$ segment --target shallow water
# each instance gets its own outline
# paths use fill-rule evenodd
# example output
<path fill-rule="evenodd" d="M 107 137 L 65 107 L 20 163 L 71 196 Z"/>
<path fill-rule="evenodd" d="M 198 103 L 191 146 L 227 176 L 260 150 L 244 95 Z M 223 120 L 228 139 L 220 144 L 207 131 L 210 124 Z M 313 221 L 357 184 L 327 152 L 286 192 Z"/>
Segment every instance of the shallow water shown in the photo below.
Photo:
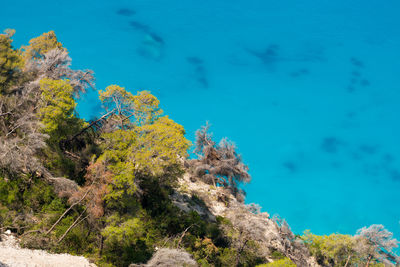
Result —
<path fill-rule="evenodd" d="M 52 29 L 73 57 L 73 68 L 89 68 L 95 70 L 97 88 L 102 89 L 111 84 L 118 84 L 132 91 L 148 89 L 159 98 L 165 111 L 171 118 L 185 126 L 189 138 L 193 140 L 194 131 L 207 121 L 211 123 L 215 138 L 228 137 L 236 143 L 245 161 L 250 167 L 253 179 L 251 184 L 245 186 L 248 202 L 257 202 L 270 214 L 277 213 L 287 220 L 296 234 L 308 229 L 318 234 L 337 232 L 354 234 L 357 229 L 370 224 L 383 224 L 400 239 L 400 142 L 399 106 L 400 94 L 400 21 L 398 17 L 400 2 L 394 0 L 314 1 L 281 1 L 263 0 L 239 1 L 147 0 L 125 1 L 34 1 L 20 0 L 1 3 L 0 29 L 16 28 L 15 46 L 26 44 L 28 40 Z M 93 92 L 79 101 L 79 114 L 89 120 L 101 110 Z"/>

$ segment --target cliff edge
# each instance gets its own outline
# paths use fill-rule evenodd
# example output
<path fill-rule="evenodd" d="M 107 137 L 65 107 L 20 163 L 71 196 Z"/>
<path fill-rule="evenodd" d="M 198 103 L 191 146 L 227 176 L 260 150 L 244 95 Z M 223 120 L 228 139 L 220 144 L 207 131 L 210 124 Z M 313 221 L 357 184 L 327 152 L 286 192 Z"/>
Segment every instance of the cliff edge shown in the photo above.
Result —
<path fill-rule="evenodd" d="M 247 238 L 258 242 L 260 249 L 260 253 L 271 262 L 274 261 L 269 257 L 273 251 L 277 251 L 289 258 L 298 266 L 319 266 L 313 257 L 309 254 L 308 250 L 301 241 L 296 238 L 285 221 L 280 221 L 269 216 L 266 212 L 262 213 L 251 209 L 251 206 L 243 204 L 239 201 L 223 187 L 217 187 L 205 183 L 190 173 L 186 173 L 183 177 L 178 180 L 179 186 L 177 190 L 171 197 L 175 205 L 182 210 L 188 212 L 192 210 L 195 211 L 208 220 L 215 221 L 218 216 L 227 218 L 235 229 L 242 235 L 241 238 Z"/>

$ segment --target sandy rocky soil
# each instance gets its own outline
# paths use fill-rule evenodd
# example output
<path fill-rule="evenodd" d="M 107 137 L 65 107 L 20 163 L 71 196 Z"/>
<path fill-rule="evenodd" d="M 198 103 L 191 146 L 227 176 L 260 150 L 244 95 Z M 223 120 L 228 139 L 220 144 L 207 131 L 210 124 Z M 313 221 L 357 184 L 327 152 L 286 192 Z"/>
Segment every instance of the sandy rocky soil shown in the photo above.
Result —
<path fill-rule="evenodd" d="M 0 267 L 51 267 L 55 266 L 60 267 L 93 267 L 97 266 L 93 264 L 88 262 L 88 260 L 81 256 L 74 256 L 66 254 L 51 254 L 45 251 L 41 250 L 35 250 L 25 249 L 20 247 L 16 238 L 7 230 L 5 234 L 1 235 L 0 242 Z"/>

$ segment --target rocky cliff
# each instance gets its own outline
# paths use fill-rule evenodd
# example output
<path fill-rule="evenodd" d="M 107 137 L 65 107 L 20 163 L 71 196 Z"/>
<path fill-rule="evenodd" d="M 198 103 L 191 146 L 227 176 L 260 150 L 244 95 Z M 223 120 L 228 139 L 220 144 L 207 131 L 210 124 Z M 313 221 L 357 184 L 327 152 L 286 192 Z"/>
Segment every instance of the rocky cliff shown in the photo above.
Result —
<path fill-rule="evenodd" d="M 205 218 L 211 221 L 215 221 L 218 216 L 226 217 L 232 224 L 232 226 L 240 232 L 243 238 L 253 239 L 259 244 L 260 252 L 268 259 L 272 261 L 269 257 L 273 251 L 277 251 L 283 254 L 289 258 L 298 266 L 319 266 L 301 241 L 297 239 L 290 229 L 285 221 L 270 217 L 268 213 L 261 213 L 254 209 L 250 206 L 240 202 L 227 190 L 222 187 L 217 187 L 205 183 L 188 173 L 187 173 L 178 181 L 179 187 L 171 197 L 175 205 L 182 210 L 187 212 L 193 210 L 197 212 Z"/>

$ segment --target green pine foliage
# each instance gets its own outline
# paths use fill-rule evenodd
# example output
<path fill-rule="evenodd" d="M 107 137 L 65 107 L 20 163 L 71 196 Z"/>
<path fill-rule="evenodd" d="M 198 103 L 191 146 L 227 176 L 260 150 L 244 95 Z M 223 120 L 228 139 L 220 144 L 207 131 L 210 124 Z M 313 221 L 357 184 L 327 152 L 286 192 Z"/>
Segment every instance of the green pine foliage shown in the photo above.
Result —
<path fill-rule="evenodd" d="M 259 265 L 256 266 L 259 267 L 296 267 L 296 265 L 288 258 L 284 258 L 282 259 L 274 260 L 273 262 L 265 264 Z"/>
<path fill-rule="evenodd" d="M 356 236 L 337 234 L 326 235 L 320 236 L 313 234 L 307 229 L 302 237 L 302 238 L 307 245 L 311 254 L 314 256 L 318 263 L 324 266 L 363 266 L 368 260 L 368 255 L 364 251 L 360 250 L 359 245 L 363 241 Z M 372 259 L 368 266 L 386 266 L 382 263 L 380 263 L 378 259 Z"/>
<path fill-rule="evenodd" d="M 41 99 L 39 103 L 40 108 L 38 114 L 40 121 L 44 126 L 42 131 L 50 137 L 47 140 L 48 147 L 43 150 L 44 154 L 44 164 L 58 176 L 66 176 L 82 184 L 83 180 L 80 173 L 79 165 L 64 154 L 60 146 L 62 141 L 72 136 L 83 128 L 85 124 L 83 120 L 75 116 L 76 101 L 73 97 L 74 91 L 68 80 L 55 80 L 47 78 L 40 79 Z"/>
<path fill-rule="evenodd" d="M 4 34 L 0 34 L 0 95 L 7 91 L 10 87 L 17 84 L 20 78 L 22 73 L 21 69 L 23 66 L 23 61 L 21 53 L 17 50 L 12 47 L 12 40 L 11 38 L 15 32 L 14 30 L 6 30 Z"/>
<path fill-rule="evenodd" d="M 74 90 L 67 80 L 54 80 L 46 78 L 40 79 L 40 84 L 42 100 L 41 107 L 39 113 L 41 120 L 44 125 L 44 131 L 51 136 L 51 141 L 56 142 L 67 136 L 74 134 L 83 126 L 83 122 L 74 115 L 76 103 L 73 97 Z"/>
<path fill-rule="evenodd" d="M 31 39 L 28 46 L 23 46 L 21 50 L 23 51 L 23 56 L 26 62 L 39 59 L 43 57 L 44 54 L 53 49 L 58 48 L 62 48 L 62 44 L 58 41 L 54 31 L 50 31 L 46 33 L 44 33 L 38 37 Z"/>

